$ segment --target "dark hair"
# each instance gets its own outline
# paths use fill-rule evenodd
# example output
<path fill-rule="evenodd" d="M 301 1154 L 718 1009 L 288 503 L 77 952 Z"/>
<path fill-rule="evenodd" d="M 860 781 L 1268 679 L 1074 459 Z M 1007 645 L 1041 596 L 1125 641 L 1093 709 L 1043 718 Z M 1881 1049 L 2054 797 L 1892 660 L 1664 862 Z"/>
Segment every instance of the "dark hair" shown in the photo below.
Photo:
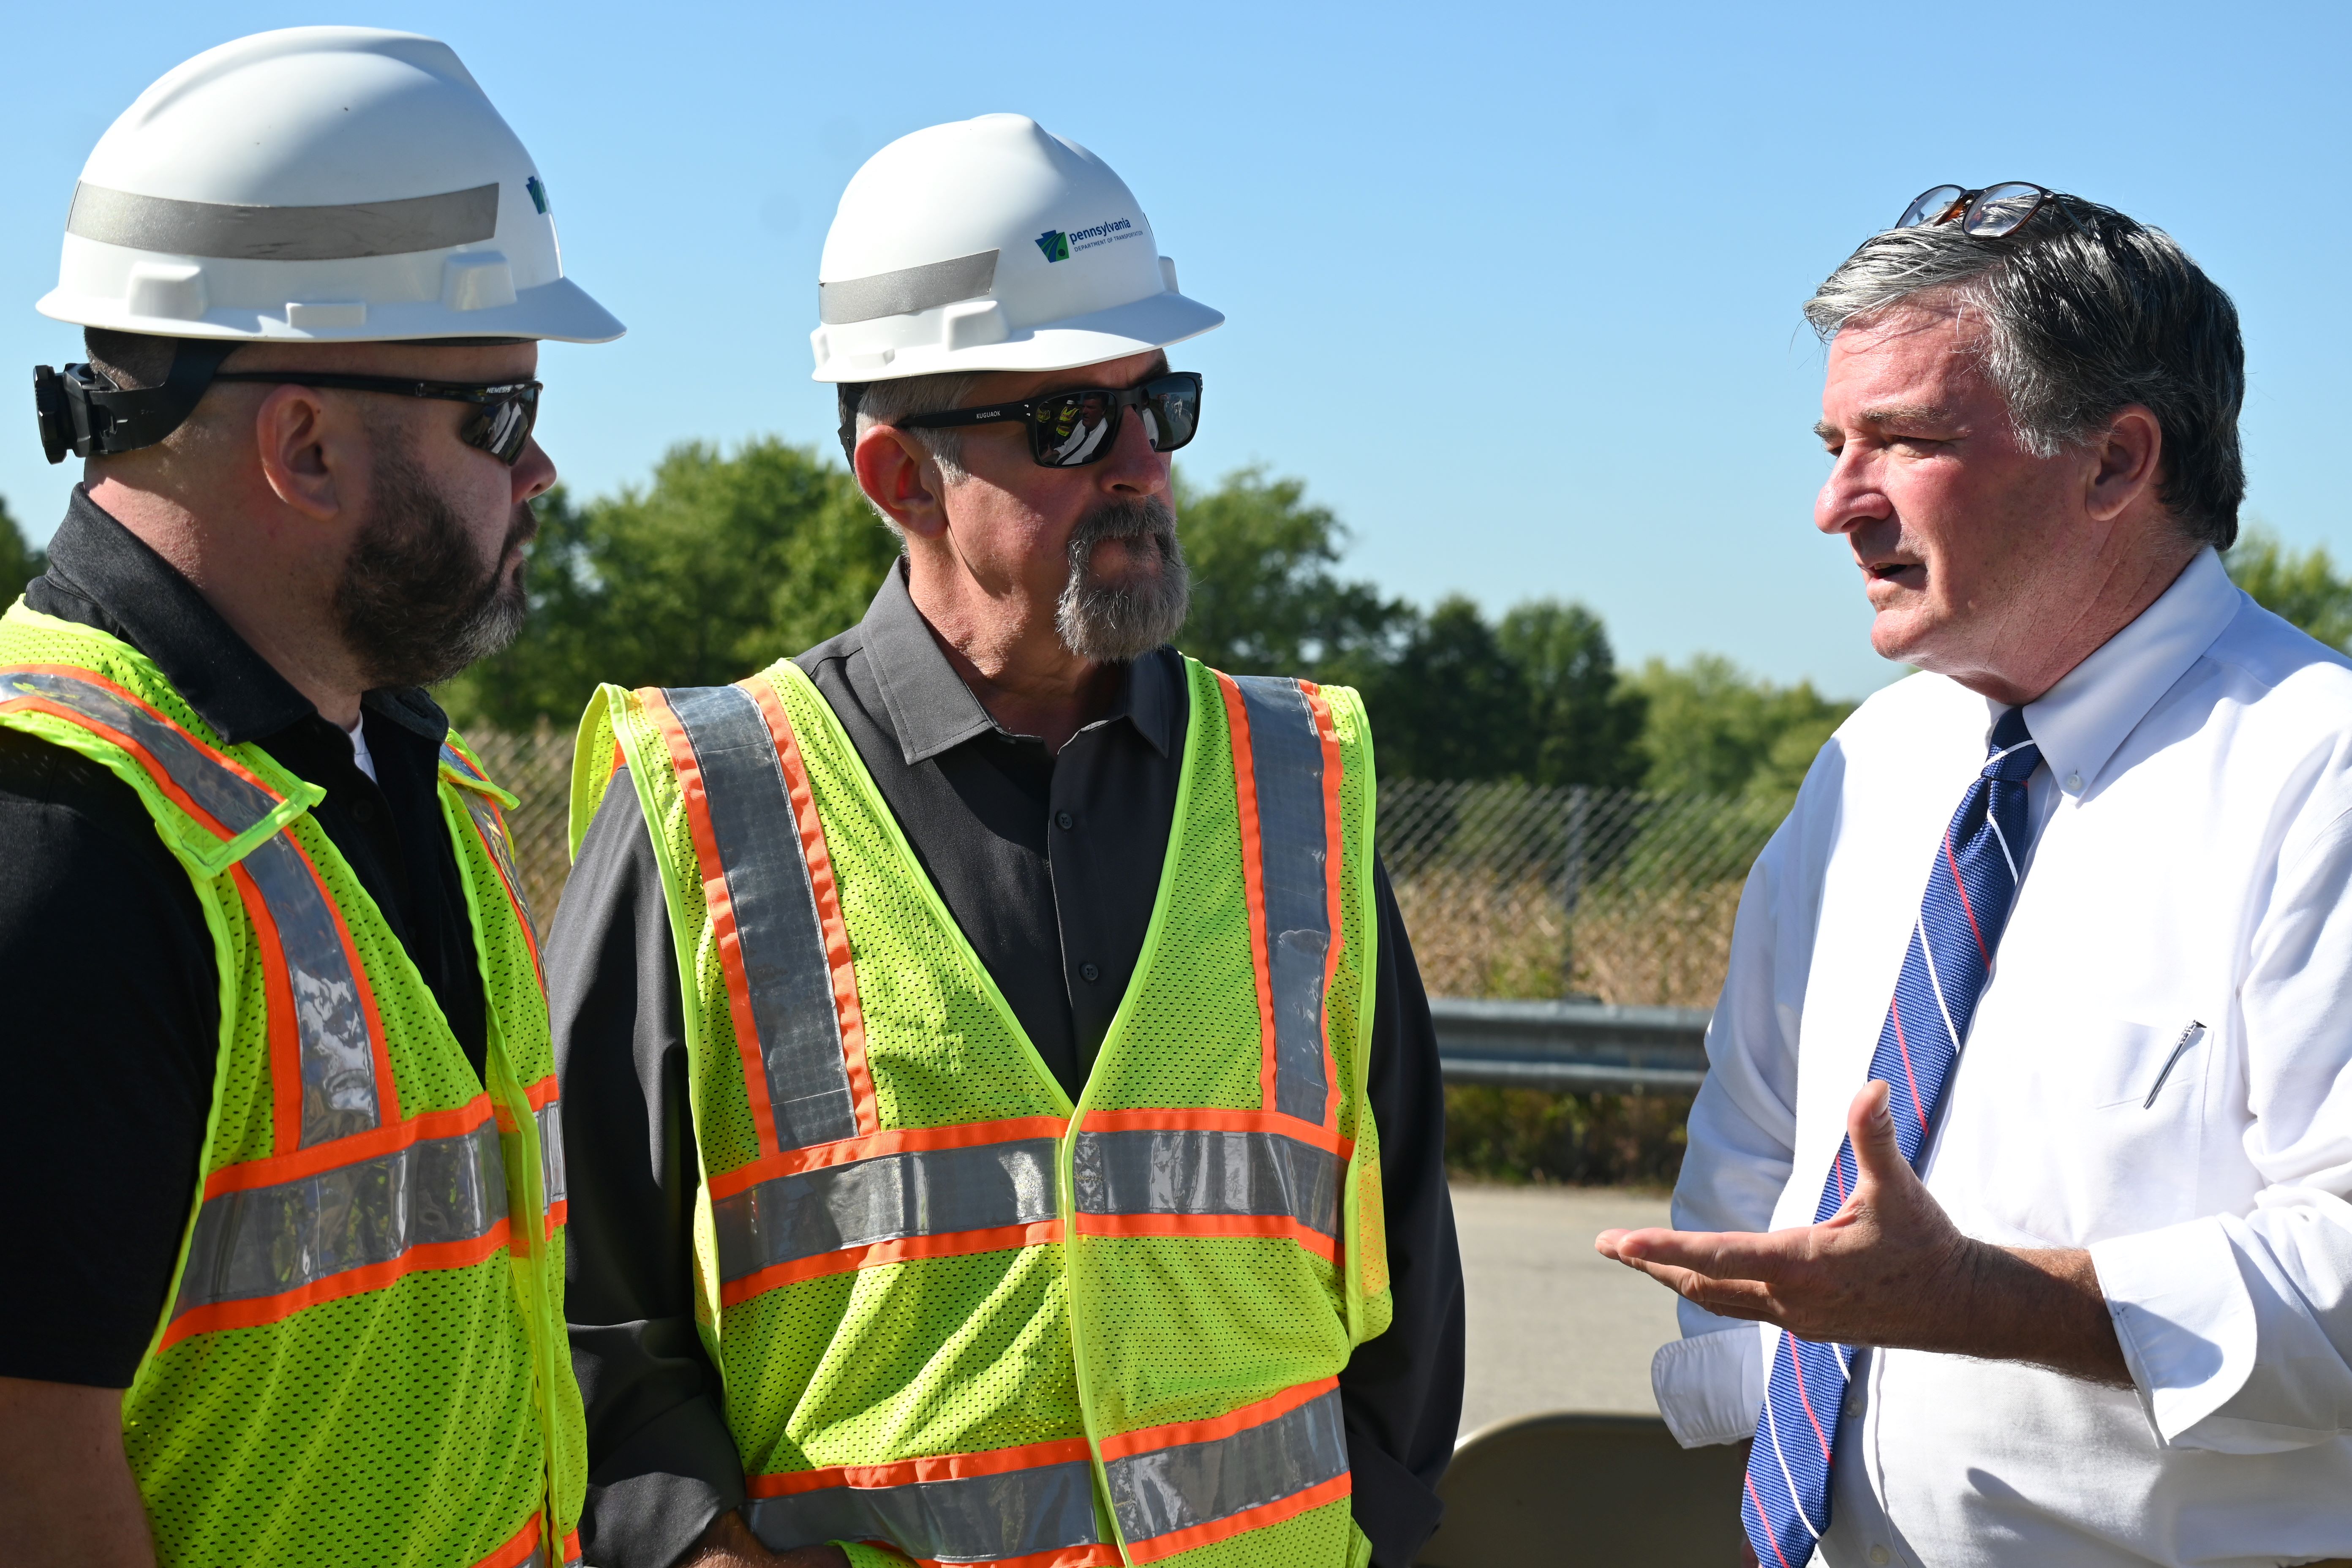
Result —
<path fill-rule="evenodd" d="M 2159 500 L 2189 538 L 2226 550 L 2235 540 L 2245 482 L 2237 424 L 2244 395 L 2243 345 L 2234 303 L 2168 236 L 2108 207 L 2062 195 L 2008 237 L 1968 236 L 1957 223 L 1893 230 L 1871 237 L 1826 279 L 1805 306 L 1805 315 L 1826 342 L 1848 323 L 1936 290 L 1979 310 L 1987 322 L 1986 366 L 2028 448 L 2050 457 L 2096 436 L 2121 408 L 2137 403 L 2153 412 L 2163 434 Z"/>

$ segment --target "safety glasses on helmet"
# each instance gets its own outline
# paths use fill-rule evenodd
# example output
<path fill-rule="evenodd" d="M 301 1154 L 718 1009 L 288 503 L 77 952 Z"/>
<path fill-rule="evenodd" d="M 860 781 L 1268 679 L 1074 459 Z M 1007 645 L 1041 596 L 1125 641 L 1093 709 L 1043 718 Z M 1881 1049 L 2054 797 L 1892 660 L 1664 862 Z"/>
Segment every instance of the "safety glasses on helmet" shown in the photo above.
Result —
<path fill-rule="evenodd" d="M 1199 419 L 1202 379 L 1195 373 L 1170 373 L 1127 389 L 1081 388 L 1022 401 L 912 416 L 896 421 L 901 427 L 946 428 L 1019 422 L 1027 428 L 1032 458 L 1037 465 L 1051 468 L 1080 467 L 1106 458 L 1117 444 L 1125 408 L 1138 408 L 1152 450 L 1163 453 L 1178 450 L 1193 439 Z"/>
<path fill-rule="evenodd" d="M 532 435 L 542 383 L 535 381 L 479 384 L 442 382 L 371 375 L 259 371 L 215 373 L 213 381 L 265 383 L 363 392 L 475 404 L 481 412 L 467 420 L 457 434 L 464 443 L 485 451 L 510 468 L 519 462 Z"/>

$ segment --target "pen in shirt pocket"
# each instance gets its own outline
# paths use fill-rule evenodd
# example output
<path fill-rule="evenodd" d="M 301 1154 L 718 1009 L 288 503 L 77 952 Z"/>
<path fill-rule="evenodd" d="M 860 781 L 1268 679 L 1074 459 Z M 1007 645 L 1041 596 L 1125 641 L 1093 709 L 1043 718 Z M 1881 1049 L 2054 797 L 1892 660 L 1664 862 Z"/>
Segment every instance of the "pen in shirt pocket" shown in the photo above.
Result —
<path fill-rule="evenodd" d="M 2182 1032 L 2143 1103 L 2143 1109 L 2152 1109 L 2159 1094 L 2180 1058 L 2206 1032 L 2206 1027 L 2201 1022 L 2192 1020 Z"/>

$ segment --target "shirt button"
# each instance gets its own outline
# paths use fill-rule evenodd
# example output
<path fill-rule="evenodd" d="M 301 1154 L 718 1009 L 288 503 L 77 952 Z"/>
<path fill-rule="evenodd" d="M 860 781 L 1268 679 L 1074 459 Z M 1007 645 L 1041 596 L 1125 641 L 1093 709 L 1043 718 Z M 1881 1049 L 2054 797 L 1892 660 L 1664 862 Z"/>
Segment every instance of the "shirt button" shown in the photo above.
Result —
<path fill-rule="evenodd" d="M 1092 983 L 1098 981 L 1101 972 L 1096 963 L 1087 961 L 1080 965 L 1079 973 L 1086 982 Z"/>
<path fill-rule="evenodd" d="M 1066 810 L 1057 812 L 1055 819 L 1057 826 L 1064 830 L 1073 829 L 1075 821 L 1073 815 Z"/>
<path fill-rule="evenodd" d="M 1884 1568 L 1892 1562 L 1892 1557 L 1888 1548 L 1882 1544 L 1874 1544 L 1867 1552 L 1868 1561 L 1875 1568 Z"/>
<path fill-rule="evenodd" d="M 2065 781 L 2064 787 L 2067 793 L 2079 794 L 2084 786 L 2082 775 L 2077 772 L 2069 773 Z"/>

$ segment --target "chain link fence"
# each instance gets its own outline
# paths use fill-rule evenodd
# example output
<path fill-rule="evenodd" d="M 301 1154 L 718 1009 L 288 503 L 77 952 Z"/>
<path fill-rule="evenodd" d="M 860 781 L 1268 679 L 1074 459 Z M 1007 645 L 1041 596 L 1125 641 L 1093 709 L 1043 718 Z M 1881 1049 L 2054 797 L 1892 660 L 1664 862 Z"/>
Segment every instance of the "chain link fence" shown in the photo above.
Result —
<path fill-rule="evenodd" d="M 1654 795 L 1635 792 L 1388 779 L 1380 787 L 1379 840 L 1429 994 L 1435 995 L 1540 998 L 1579 994 L 1622 1005 L 1711 1006 L 1721 984 L 1738 894 L 1748 868 L 1780 818 L 1778 805 L 1734 798 Z M 566 816 L 572 735 L 545 726 L 529 734 L 486 733 L 474 742 L 492 776 L 522 803 L 509 817 L 526 889 L 543 929 L 557 909 L 569 868 Z"/>

